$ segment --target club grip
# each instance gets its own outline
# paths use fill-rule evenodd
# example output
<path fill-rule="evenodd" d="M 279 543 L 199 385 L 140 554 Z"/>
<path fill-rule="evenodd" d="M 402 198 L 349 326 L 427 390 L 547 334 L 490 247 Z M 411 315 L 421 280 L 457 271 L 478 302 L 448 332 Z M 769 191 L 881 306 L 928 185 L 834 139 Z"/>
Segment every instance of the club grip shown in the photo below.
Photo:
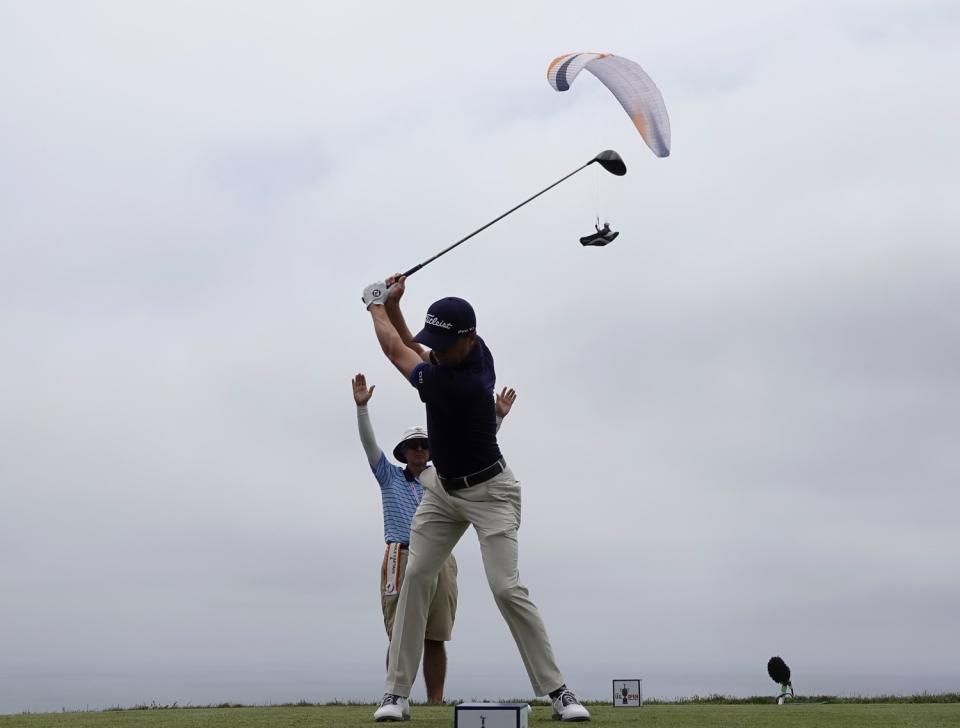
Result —
<path fill-rule="evenodd" d="M 405 272 L 400 274 L 400 277 L 404 277 L 404 278 L 408 277 L 422 268 L 426 264 L 422 263 L 412 268 Z M 392 284 L 387 284 L 387 288 L 390 288 Z"/>

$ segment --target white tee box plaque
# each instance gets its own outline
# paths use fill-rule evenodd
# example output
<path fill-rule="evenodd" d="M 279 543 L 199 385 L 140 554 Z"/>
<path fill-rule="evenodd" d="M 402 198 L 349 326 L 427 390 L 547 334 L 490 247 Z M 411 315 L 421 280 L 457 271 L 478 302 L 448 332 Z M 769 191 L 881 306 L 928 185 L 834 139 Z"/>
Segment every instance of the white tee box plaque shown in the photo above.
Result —
<path fill-rule="evenodd" d="M 455 707 L 454 728 L 528 728 L 528 717 L 532 709 L 525 703 L 461 703 Z"/>
<path fill-rule="evenodd" d="M 642 707 L 643 702 L 642 689 L 642 679 L 618 679 L 613 681 L 613 707 Z"/>

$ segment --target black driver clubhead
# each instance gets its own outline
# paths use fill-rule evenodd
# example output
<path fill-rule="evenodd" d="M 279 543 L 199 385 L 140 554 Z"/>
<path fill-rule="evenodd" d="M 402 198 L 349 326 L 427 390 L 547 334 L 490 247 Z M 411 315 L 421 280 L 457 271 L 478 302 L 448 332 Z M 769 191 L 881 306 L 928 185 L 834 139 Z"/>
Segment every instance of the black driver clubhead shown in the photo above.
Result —
<path fill-rule="evenodd" d="M 613 150 L 605 150 L 596 156 L 593 161 L 597 162 L 607 171 L 617 176 L 624 176 L 627 171 L 626 165 L 618 153 Z"/>

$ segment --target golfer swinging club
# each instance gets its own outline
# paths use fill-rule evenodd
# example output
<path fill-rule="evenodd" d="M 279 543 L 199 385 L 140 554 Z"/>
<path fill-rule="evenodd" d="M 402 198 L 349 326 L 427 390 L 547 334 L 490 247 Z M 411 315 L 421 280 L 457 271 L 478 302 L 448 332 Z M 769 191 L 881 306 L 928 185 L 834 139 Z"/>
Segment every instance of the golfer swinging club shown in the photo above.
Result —
<path fill-rule="evenodd" d="M 357 406 L 357 416 L 360 438 L 371 469 L 380 487 L 383 507 L 384 536 L 386 547 L 380 574 L 381 605 L 388 641 L 392 634 L 400 587 L 404 578 L 411 523 L 424 491 L 418 479 L 430 462 L 428 430 L 418 426 L 408 429 L 393 450 L 393 456 L 406 467 L 391 464 L 377 443 L 368 408 L 376 385 L 368 387 L 364 373 L 358 373 L 352 380 L 353 395 Z M 447 657 L 444 643 L 451 640 L 458 598 L 456 562 L 452 552 L 440 570 L 426 620 L 423 659 L 423 674 L 428 702 L 442 703 L 447 666 Z M 509 414 L 516 399 L 516 391 L 506 387 L 496 397 L 496 425 L 498 430 L 504 418 Z"/>
<path fill-rule="evenodd" d="M 398 305 L 404 292 L 405 277 L 397 275 L 366 287 L 362 299 L 372 317 L 376 335 L 385 355 L 414 386 L 425 404 L 433 465 L 419 476 L 425 492 L 412 524 L 405 580 L 401 587 L 391 642 L 385 693 L 373 717 L 377 721 L 399 721 L 409 719 L 409 696 L 421 659 L 427 614 L 438 571 L 469 525 L 473 525 L 478 535 L 485 572 L 496 602 L 514 638 L 536 696 L 550 695 L 555 720 L 588 721 L 591 716 L 567 687 L 556 664 L 546 630 L 526 588 L 519 582 L 517 537 L 521 508 L 520 487 L 499 450 L 496 437 L 494 393 L 495 377 L 493 357 L 476 331 L 475 313 L 467 301 L 449 296 L 430 305 L 422 331 L 412 337 Z"/>

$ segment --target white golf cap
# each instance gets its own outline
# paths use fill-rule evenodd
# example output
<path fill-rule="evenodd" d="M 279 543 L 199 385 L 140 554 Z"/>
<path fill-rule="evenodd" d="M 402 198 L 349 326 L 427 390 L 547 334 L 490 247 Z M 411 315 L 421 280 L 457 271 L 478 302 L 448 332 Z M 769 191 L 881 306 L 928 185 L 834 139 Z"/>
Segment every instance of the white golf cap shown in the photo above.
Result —
<path fill-rule="evenodd" d="M 426 428 L 419 426 L 415 426 L 405 430 L 399 442 L 393 450 L 394 458 L 403 463 L 407 463 L 404 451 L 405 449 L 404 444 L 412 440 L 429 440 Z"/>

